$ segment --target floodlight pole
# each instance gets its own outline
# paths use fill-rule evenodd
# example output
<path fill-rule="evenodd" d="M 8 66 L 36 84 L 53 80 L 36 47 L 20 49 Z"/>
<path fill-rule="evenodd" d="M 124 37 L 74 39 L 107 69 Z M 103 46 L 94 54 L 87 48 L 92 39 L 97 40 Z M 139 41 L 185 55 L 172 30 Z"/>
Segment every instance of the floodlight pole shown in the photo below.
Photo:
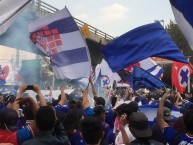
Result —
<path fill-rule="evenodd" d="M 189 74 L 188 81 L 188 93 L 190 93 L 190 76 Z M 186 56 L 189 63 L 190 59 L 190 57 L 192 56 Z M 190 73 L 190 72 L 189 71 L 189 73 Z"/>

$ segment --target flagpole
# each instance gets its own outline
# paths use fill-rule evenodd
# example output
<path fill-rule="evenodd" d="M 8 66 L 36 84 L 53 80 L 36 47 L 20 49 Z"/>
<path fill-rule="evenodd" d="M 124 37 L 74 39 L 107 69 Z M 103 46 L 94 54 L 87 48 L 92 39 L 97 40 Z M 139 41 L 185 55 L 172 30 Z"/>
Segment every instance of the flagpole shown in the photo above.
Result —
<path fill-rule="evenodd" d="M 189 74 L 188 81 L 188 93 L 190 93 L 190 76 Z M 189 61 L 191 56 L 187 56 L 187 59 L 189 63 L 189 66 L 191 67 L 192 71 L 193 69 Z M 189 73 L 190 73 L 190 72 L 189 71 Z"/>

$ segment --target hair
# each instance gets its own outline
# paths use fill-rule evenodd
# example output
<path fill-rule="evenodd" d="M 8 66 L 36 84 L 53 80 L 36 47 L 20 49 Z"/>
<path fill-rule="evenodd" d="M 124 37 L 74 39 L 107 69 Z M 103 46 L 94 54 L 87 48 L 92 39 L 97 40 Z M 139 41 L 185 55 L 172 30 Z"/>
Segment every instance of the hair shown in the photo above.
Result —
<path fill-rule="evenodd" d="M 30 106 L 28 105 L 24 107 L 22 107 L 23 111 L 23 113 L 25 117 L 26 120 L 34 120 L 34 116 Z"/>
<path fill-rule="evenodd" d="M 66 117 L 64 121 L 63 120 L 63 125 L 68 135 L 72 134 L 74 130 L 78 130 L 79 129 L 80 121 L 82 118 L 83 114 L 82 110 L 78 109 L 71 109 L 66 115 Z"/>
<path fill-rule="evenodd" d="M 189 133 L 193 134 L 193 111 L 191 108 L 190 110 L 186 110 L 184 114 L 183 115 L 183 119 L 185 127 L 188 133 Z"/>
<path fill-rule="evenodd" d="M 181 117 L 178 117 L 172 125 L 172 129 L 173 128 L 178 132 L 182 134 L 185 134 L 186 133 L 186 129 L 184 123 L 183 116 L 179 116 Z"/>
<path fill-rule="evenodd" d="M 55 113 L 53 109 L 54 108 L 52 108 L 49 106 L 43 106 L 39 108 L 36 115 L 35 119 L 37 126 L 38 127 L 40 131 L 49 131 L 53 129 L 56 119 L 55 117 Z"/>
<path fill-rule="evenodd" d="M 73 109 L 77 108 L 77 104 L 75 100 L 70 100 L 68 103 L 69 110 L 72 109 Z"/>
<path fill-rule="evenodd" d="M 96 103 L 96 105 L 101 105 L 105 106 L 105 102 L 106 103 L 104 98 L 102 97 L 98 97 L 94 96 L 94 99 Z"/>
<path fill-rule="evenodd" d="M 102 139 L 103 135 L 103 126 L 101 121 L 94 117 L 88 117 L 86 118 L 81 121 L 81 125 L 80 126 L 81 132 L 86 143 L 89 144 L 98 144 L 101 139 Z"/>
<path fill-rule="evenodd" d="M 114 107 L 116 103 L 117 97 L 114 96 L 114 94 L 111 98 L 111 103 L 113 108 Z"/>
<path fill-rule="evenodd" d="M 126 119 L 129 120 L 129 118 L 132 112 L 134 112 L 130 107 L 129 109 L 128 104 L 122 104 L 115 109 L 117 110 L 115 110 L 117 115 L 120 116 L 125 113 L 127 115 Z"/>
<path fill-rule="evenodd" d="M 2 109 L 4 110 L 0 111 L 0 117 L 1 115 L 0 119 L 0 123 L 3 124 L 4 124 L 4 123 L 8 125 L 12 125 L 15 124 L 16 125 L 17 124 L 18 116 L 17 112 L 13 109 L 9 108 L 5 108 L 7 109 Z"/>

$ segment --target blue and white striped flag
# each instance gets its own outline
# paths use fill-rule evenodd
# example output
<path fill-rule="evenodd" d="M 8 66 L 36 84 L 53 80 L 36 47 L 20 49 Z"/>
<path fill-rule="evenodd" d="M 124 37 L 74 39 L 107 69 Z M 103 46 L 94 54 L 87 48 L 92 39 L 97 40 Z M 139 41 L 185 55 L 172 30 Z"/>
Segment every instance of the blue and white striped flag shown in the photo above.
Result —
<path fill-rule="evenodd" d="M 176 21 L 180 29 L 186 38 L 192 50 L 193 50 L 193 0 L 170 0 L 170 1 L 175 18 Z"/>
<path fill-rule="evenodd" d="M 70 79 L 76 79 L 91 75 L 90 74 L 91 66 L 89 52 L 85 41 L 82 36 L 81 32 L 80 32 L 78 27 L 73 18 L 67 9 L 67 8 L 62 9 L 64 10 L 59 11 L 37 20 L 28 24 L 29 32 L 31 33 L 30 36 L 31 40 L 35 43 L 37 47 L 43 51 L 46 55 L 50 57 L 51 63 L 55 76 L 59 79 L 69 78 Z"/>
<path fill-rule="evenodd" d="M 164 70 L 163 68 L 156 64 L 157 63 L 150 58 L 146 58 L 148 59 L 145 59 L 139 62 L 140 63 L 140 67 L 152 74 L 154 76 L 158 78 L 161 78 L 163 76 Z"/>

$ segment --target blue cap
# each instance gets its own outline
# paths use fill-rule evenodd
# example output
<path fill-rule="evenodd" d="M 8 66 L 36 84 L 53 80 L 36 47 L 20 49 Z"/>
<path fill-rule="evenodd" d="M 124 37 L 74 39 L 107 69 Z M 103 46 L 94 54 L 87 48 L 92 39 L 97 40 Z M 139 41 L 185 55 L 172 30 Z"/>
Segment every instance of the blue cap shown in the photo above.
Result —
<path fill-rule="evenodd" d="M 192 102 L 189 102 L 185 103 L 186 104 L 182 107 L 180 107 L 180 113 L 182 113 L 183 114 L 187 108 L 188 109 L 193 108 L 193 103 Z"/>

